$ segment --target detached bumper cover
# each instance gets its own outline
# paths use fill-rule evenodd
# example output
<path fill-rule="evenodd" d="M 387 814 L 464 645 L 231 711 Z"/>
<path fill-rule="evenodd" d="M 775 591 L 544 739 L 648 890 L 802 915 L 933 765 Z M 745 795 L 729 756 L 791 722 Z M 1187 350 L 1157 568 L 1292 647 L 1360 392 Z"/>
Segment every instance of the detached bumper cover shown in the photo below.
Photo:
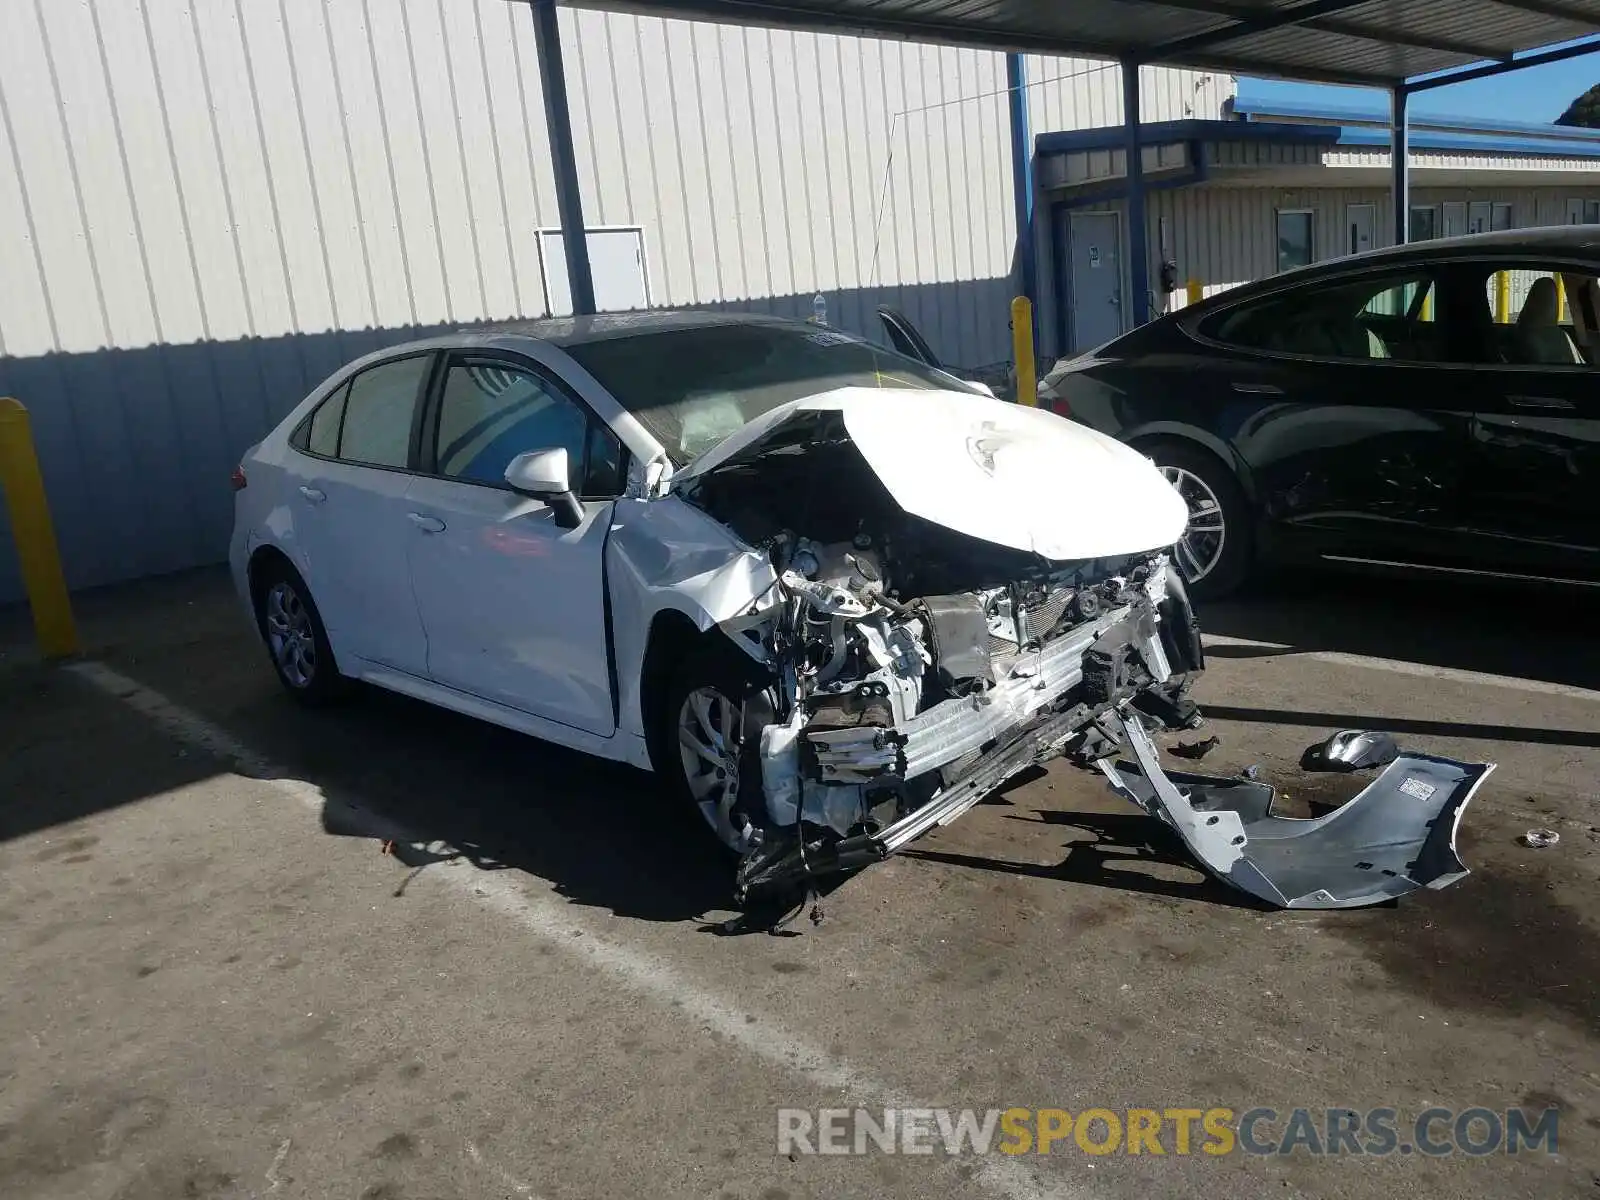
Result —
<path fill-rule="evenodd" d="M 1215 877 L 1276 907 L 1313 909 L 1348 908 L 1379 904 L 1424 887 L 1440 890 L 1470 873 L 1456 853 L 1455 838 L 1464 810 L 1495 764 L 1467 764 L 1427 755 L 1403 753 L 1355 798 L 1323 817 L 1308 820 L 1272 815 L 1273 788 L 1250 780 L 1166 774 L 1159 764 L 1156 748 L 1136 716 L 1112 717 L 1122 727 L 1137 765 L 1098 761 L 1112 788 L 1176 831 L 1195 858 Z"/>

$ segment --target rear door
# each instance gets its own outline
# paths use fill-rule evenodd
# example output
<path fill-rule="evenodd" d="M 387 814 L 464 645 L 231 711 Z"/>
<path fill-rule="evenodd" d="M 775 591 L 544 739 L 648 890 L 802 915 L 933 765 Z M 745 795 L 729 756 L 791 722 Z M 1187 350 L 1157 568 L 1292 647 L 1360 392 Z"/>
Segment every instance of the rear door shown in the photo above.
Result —
<path fill-rule="evenodd" d="M 407 571 L 408 523 L 405 512 L 420 410 L 436 355 L 424 352 L 387 360 L 366 368 L 324 401 L 290 441 L 300 453 L 289 457 L 287 468 L 293 535 L 308 569 L 306 579 L 335 649 L 348 668 L 351 656 L 420 674 L 426 665 L 426 646 Z"/>
<path fill-rule="evenodd" d="M 1405 561 L 1455 552 L 1448 544 L 1456 527 L 1469 454 L 1470 407 L 1451 383 L 1450 341 L 1465 334 L 1474 317 L 1462 310 L 1447 276 L 1423 264 L 1326 276 L 1208 314 L 1191 327 L 1194 335 L 1224 352 L 1207 358 L 1193 386 L 1226 396 L 1221 431 L 1247 466 L 1269 531 L 1281 550 L 1329 557 Z"/>
<path fill-rule="evenodd" d="M 1514 574 L 1600 580 L 1600 342 L 1595 333 L 1596 268 L 1593 264 L 1482 260 L 1473 265 L 1474 286 L 1497 300 L 1508 320 L 1497 324 L 1496 336 L 1480 346 L 1471 375 L 1475 410 L 1472 426 L 1473 482 L 1466 495 L 1465 525 L 1476 541 L 1478 561 L 1482 568 Z"/>
<path fill-rule="evenodd" d="M 423 473 L 414 480 L 405 501 L 410 580 L 428 640 L 427 674 L 447 687 L 594 734 L 609 735 L 615 730 L 603 562 L 613 507 L 624 477 L 623 451 L 616 437 L 554 374 L 528 360 L 496 354 L 455 353 L 447 359 L 424 424 Z M 526 451 L 564 447 L 584 514 L 576 528 L 563 528 L 551 506 L 511 491 L 502 478 L 511 459 Z"/>

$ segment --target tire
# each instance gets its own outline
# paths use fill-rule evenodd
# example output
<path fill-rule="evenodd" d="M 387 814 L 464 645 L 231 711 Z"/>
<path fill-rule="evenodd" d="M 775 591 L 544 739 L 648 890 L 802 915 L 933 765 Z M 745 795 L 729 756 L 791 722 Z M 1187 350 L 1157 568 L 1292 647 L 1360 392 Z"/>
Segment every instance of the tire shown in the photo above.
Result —
<path fill-rule="evenodd" d="M 296 701 L 309 707 L 320 707 L 342 698 L 348 692 L 348 680 L 339 672 L 322 619 L 302 577 L 285 561 L 273 561 L 262 568 L 254 588 L 258 624 L 269 659 L 282 686 Z"/>
<path fill-rule="evenodd" d="M 1233 471 L 1207 450 L 1177 442 L 1161 441 L 1143 448 L 1179 491 L 1189 508 L 1191 522 L 1173 552 L 1173 561 L 1183 575 L 1190 597 L 1199 600 L 1216 600 L 1237 591 L 1253 569 L 1255 546 L 1249 505 Z"/>
<path fill-rule="evenodd" d="M 764 824 L 766 814 L 760 768 L 759 741 L 761 728 L 771 720 L 772 700 L 759 668 L 734 648 L 706 644 L 691 649 L 674 665 L 659 714 L 660 770 L 667 785 L 684 810 L 693 815 L 729 855 L 741 854 L 750 845 L 750 834 Z"/>

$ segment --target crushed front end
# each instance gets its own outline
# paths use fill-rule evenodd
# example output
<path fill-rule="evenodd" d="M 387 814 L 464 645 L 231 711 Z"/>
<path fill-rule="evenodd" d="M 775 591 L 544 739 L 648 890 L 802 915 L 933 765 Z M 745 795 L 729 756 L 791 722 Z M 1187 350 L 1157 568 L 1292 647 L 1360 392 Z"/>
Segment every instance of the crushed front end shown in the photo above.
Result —
<path fill-rule="evenodd" d="M 746 701 L 733 828 L 743 830 L 736 891 L 740 904 L 768 894 L 791 898 L 817 878 L 857 869 L 891 855 L 934 827 L 954 821 L 1015 774 L 1058 756 L 1103 774 L 1117 792 L 1176 831 L 1206 871 L 1272 905 L 1342 907 L 1380 902 L 1421 886 L 1443 887 L 1467 873 L 1454 852 L 1455 828 L 1476 787 L 1492 768 L 1406 754 L 1345 809 L 1313 823 L 1272 815 L 1270 787 L 1164 774 L 1148 731 L 1193 728 L 1202 719 L 1187 693 L 1204 660 L 1199 629 L 1180 577 L 1162 550 L 1088 558 L 1044 557 L 1030 533 L 1008 544 L 974 535 L 966 514 L 981 500 L 936 496 L 894 462 L 867 461 L 838 413 L 819 410 L 781 424 L 747 450 L 686 481 L 676 492 L 770 559 L 772 586 L 721 629 L 759 666 L 766 685 Z M 1007 444 L 987 418 L 967 447 L 987 478 L 1003 484 Z M 1102 531 L 1117 527 L 1114 509 L 1096 518 Z"/>
<path fill-rule="evenodd" d="M 901 598 L 887 594 L 881 559 L 869 546 L 827 547 L 799 539 L 779 578 L 786 599 L 770 629 L 770 648 L 781 672 L 775 719 L 760 730 L 758 755 L 765 821 L 738 869 L 739 900 L 883 859 L 933 827 L 953 821 L 1014 774 L 1066 752 L 1089 760 L 1118 746 L 1103 722 L 1127 704 L 1162 724 L 1180 728 L 1198 718 L 1182 679 L 1203 666 L 1198 633 L 1188 601 L 1163 555 L 1043 567 L 1002 583 L 962 592 Z"/>

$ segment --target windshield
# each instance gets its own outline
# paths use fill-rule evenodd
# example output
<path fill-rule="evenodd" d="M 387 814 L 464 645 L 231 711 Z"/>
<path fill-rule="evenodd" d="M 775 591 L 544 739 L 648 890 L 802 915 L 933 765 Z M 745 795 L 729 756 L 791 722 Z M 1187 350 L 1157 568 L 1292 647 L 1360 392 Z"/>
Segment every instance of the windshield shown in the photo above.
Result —
<path fill-rule="evenodd" d="M 570 345 L 564 349 L 652 433 L 676 464 L 682 466 L 750 421 L 787 402 L 846 386 L 924 390 L 974 390 L 947 374 L 853 336 L 823 327 L 743 324 L 668 330 Z"/>

